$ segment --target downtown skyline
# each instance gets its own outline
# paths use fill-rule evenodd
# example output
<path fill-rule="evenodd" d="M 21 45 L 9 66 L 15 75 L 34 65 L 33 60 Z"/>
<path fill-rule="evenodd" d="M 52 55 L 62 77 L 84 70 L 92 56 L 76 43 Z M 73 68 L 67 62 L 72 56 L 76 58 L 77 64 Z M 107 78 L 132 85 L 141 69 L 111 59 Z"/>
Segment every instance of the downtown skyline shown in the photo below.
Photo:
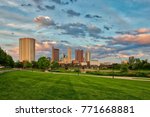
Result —
<path fill-rule="evenodd" d="M 150 0 L 124 0 L 126 1 L 118 0 L 92 0 L 94 1 L 86 0 L 26 0 L 1 0 L 0 5 L 0 12 L 1 16 L 0 21 L 0 46 L 10 54 L 15 60 L 19 60 L 19 46 L 18 39 L 20 38 L 27 37 L 36 38 L 36 60 L 42 55 L 47 57 L 51 56 L 51 49 L 53 45 L 57 48 L 60 48 L 61 52 L 59 53 L 67 52 L 66 48 L 70 47 L 74 50 L 79 48 L 85 50 L 89 49 L 92 54 L 92 59 L 97 59 L 101 61 L 120 62 L 120 57 L 122 61 L 123 60 L 127 60 L 129 56 L 134 56 L 138 58 L 146 59 L 150 60 L 150 25 L 149 21 L 150 17 L 149 15 L 150 9 Z M 75 53 L 72 54 L 75 55 Z"/>

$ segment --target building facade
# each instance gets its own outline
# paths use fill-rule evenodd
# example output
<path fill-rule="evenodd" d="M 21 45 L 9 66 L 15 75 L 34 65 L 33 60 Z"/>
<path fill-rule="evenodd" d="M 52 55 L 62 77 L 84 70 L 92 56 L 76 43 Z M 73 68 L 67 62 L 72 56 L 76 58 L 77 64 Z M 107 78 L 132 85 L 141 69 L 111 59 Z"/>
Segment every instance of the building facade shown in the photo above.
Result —
<path fill-rule="evenodd" d="M 75 60 L 79 62 L 80 63 L 84 61 L 83 52 L 83 50 L 77 49 L 79 50 L 75 50 Z"/>
<path fill-rule="evenodd" d="M 30 61 L 35 61 L 35 39 L 31 38 L 20 38 L 19 41 L 19 58 L 20 62 L 27 61 L 32 62 Z"/>
<path fill-rule="evenodd" d="M 52 62 L 55 61 L 59 61 L 59 49 L 52 47 Z"/>
<path fill-rule="evenodd" d="M 91 60 L 91 53 L 88 49 L 85 54 L 85 60 L 86 62 L 90 62 Z"/>
<path fill-rule="evenodd" d="M 68 48 L 68 63 L 71 63 L 72 61 L 72 52 L 71 48 Z"/>

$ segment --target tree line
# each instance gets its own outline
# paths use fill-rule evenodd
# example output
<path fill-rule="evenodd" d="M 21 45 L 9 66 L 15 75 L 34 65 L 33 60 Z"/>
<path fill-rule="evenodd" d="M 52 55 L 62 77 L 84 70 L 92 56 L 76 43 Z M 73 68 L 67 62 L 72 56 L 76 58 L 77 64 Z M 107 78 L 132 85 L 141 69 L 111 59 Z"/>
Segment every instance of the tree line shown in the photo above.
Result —
<path fill-rule="evenodd" d="M 14 61 L 11 56 L 6 53 L 5 51 L 0 48 L 0 64 L 1 66 L 10 67 L 14 67 Z"/>
<path fill-rule="evenodd" d="M 59 63 L 57 61 L 51 62 L 50 63 L 50 59 L 49 61 L 46 57 L 41 57 L 37 60 L 39 61 L 34 61 L 30 62 L 26 61 L 21 62 L 19 61 L 16 62 L 15 65 L 16 68 L 22 68 L 26 69 L 27 68 L 31 68 L 40 69 L 44 71 L 50 69 L 52 70 L 60 68 L 59 67 Z"/>
<path fill-rule="evenodd" d="M 139 58 L 129 57 L 128 62 L 126 63 L 117 64 L 113 64 L 114 69 L 119 69 L 123 72 L 127 72 L 129 70 L 150 70 L 150 64 L 147 59 L 143 60 L 142 60 Z"/>

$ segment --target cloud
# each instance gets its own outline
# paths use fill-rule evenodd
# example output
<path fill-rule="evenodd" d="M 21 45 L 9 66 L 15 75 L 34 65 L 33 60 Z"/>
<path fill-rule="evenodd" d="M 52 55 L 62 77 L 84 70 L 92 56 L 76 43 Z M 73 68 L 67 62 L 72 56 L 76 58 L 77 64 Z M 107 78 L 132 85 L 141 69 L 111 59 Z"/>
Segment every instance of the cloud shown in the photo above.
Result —
<path fill-rule="evenodd" d="M 0 9 L 1 19 L 4 19 L 5 21 L 12 20 L 10 21 L 15 21 L 23 23 L 27 23 L 30 22 L 30 18 L 29 18 L 25 15 L 28 15 L 24 12 L 19 10 L 17 11 L 22 13 L 20 14 L 15 12 L 11 12 L 3 9 Z M 10 14 L 11 14 L 11 15 L 10 16 Z"/>
<path fill-rule="evenodd" d="M 7 30 L 2 30 L 4 31 L 0 30 L 0 34 L 2 38 L 2 36 L 9 38 L 7 39 L 14 37 L 16 38 L 21 37 L 27 37 L 25 36 L 29 35 L 24 32 L 12 31 L 14 32 Z"/>
<path fill-rule="evenodd" d="M 43 0 L 33 0 L 36 4 L 40 4 L 42 1 Z"/>
<path fill-rule="evenodd" d="M 14 60 L 18 60 L 19 58 L 19 47 L 14 47 L 12 48 L 7 50 L 7 53 L 12 56 Z"/>
<path fill-rule="evenodd" d="M 99 38 L 100 38 L 100 35 L 98 34 L 102 33 L 102 30 L 94 25 L 89 25 L 87 28 L 87 32 L 88 32 L 90 37 Z"/>
<path fill-rule="evenodd" d="M 106 37 L 108 36 L 100 36 L 101 39 L 107 39 L 110 40 L 115 38 L 111 36 Z"/>
<path fill-rule="evenodd" d="M 71 17 L 76 16 L 80 16 L 80 13 L 77 12 L 73 10 L 67 10 L 66 13 L 69 14 L 67 15 Z"/>
<path fill-rule="evenodd" d="M 3 44 L 3 46 L 12 47 L 16 46 L 14 45 L 16 44 Z"/>
<path fill-rule="evenodd" d="M 59 29 L 63 29 L 62 30 L 61 34 L 72 35 L 70 36 L 77 37 L 85 37 L 87 34 L 91 37 L 95 38 L 99 38 L 100 37 L 100 33 L 102 33 L 101 29 L 97 27 L 94 25 L 88 25 L 88 26 L 84 24 L 80 23 L 70 23 L 68 24 L 61 25 L 56 27 Z"/>
<path fill-rule="evenodd" d="M 145 45 L 149 45 L 150 43 L 150 34 L 146 34 L 132 35 L 127 34 L 123 35 L 117 36 L 113 42 L 113 44 L 134 44 Z"/>
<path fill-rule="evenodd" d="M 126 34 L 133 34 L 133 31 L 117 31 L 114 33 L 123 35 Z M 134 30 L 134 34 L 137 34 L 135 32 Z"/>
<path fill-rule="evenodd" d="M 33 19 L 33 21 L 39 25 L 37 26 L 44 27 L 55 25 L 54 21 L 48 16 L 39 16 Z"/>
<path fill-rule="evenodd" d="M 105 25 L 104 24 L 104 29 L 109 30 L 113 28 Z"/>
<path fill-rule="evenodd" d="M 66 44 L 70 44 L 70 42 L 65 40 L 61 40 L 60 42 Z"/>
<path fill-rule="evenodd" d="M 95 15 L 88 14 L 84 16 L 87 18 L 102 18 L 102 16 L 96 15 Z"/>
<path fill-rule="evenodd" d="M 150 29 L 146 28 L 143 28 L 136 30 L 137 33 L 142 34 L 146 33 L 150 33 Z"/>
<path fill-rule="evenodd" d="M 127 58 L 128 60 L 129 57 L 134 56 L 136 58 L 140 58 L 144 56 L 144 53 L 140 52 L 136 54 L 132 54 L 131 56 L 130 52 L 129 54 L 121 53 L 115 54 L 120 58 Z"/>
<path fill-rule="evenodd" d="M 77 0 L 70 0 L 70 2 L 77 2 Z"/>
<path fill-rule="evenodd" d="M 53 2 L 60 5 L 66 5 L 70 3 L 68 2 L 62 2 L 62 0 L 50 0 Z"/>
<path fill-rule="evenodd" d="M 42 11 L 47 10 L 41 6 L 42 5 L 37 5 L 37 8 Z"/>
<path fill-rule="evenodd" d="M 37 42 L 36 45 L 36 51 L 50 51 L 53 45 L 57 43 L 54 41 L 44 40 L 40 42 Z"/>
<path fill-rule="evenodd" d="M 18 7 L 19 6 L 18 2 L 12 1 L 7 1 L 9 0 L 5 1 L 7 0 L 1 0 L 1 3 L 7 5 L 15 7 Z"/>
<path fill-rule="evenodd" d="M 58 26 L 57 27 L 58 29 L 62 29 L 61 35 L 62 34 L 75 36 L 73 37 L 84 37 L 86 34 L 85 35 L 86 25 L 78 23 L 69 23 L 71 24 L 66 24 Z"/>
<path fill-rule="evenodd" d="M 45 5 L 45 9 L 46 8 L 50 10 L 54 10 L 55 9 L 55 5 L 49 6 L 50 5 Z"/>
<path fill-rule="evenodd" d="M 116 34 L 121 34 L 122 35 L 126 34 L 133 35 L 145 34 L 150 33 L 150 29 L 148 28 L 139 28 L 141 29 L 127 31 L 116 31 Z"/>
<path fill-rule="evenodd" d="M 26 7 L 31 7 L 33 5 L 29 3 L 27 4 L 21 4 L 21 6 Z"/>

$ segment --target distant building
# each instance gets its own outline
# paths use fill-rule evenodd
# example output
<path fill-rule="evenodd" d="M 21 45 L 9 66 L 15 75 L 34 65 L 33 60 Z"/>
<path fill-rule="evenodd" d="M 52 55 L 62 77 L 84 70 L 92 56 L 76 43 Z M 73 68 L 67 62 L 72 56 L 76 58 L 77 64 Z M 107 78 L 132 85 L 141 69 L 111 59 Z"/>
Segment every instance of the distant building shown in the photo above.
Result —
<path fill-rule="evenodd" d="M 79 64 L 80 63 L 76 60 L 72 60 L 72 62 L 75 66 L 75 64 Z"/>
<path fill-rule="evenodd" d="M 128 62 L 129 61 L 125 60 L 120 63 L 124 64 L 128 64 Z"/>
<path fill-rule="evenodd" d="M 72 52 L 71 48 L 68 48 L 68 58 L 67 62 L 70 63 L 72 62 Z"/>
<path fill-rule="evenodd" d="M 100 64 L 101 63 L 97 60 L 91 60 L 90 62 L 90 66 L 99 66 Z"/>
<path fill-rule="evenodd" d="M 91 58 L 91 53 L 88 49 L 85 54 L 85 60 L 86 62 L 90 62 Z"/>
<path fill-rule="evenodd" d="M 87 66 L 87 62 L 81 62 L 81 66 Z"/>
<path fill-rule="evenodd" d="M 80 49 L 76 50 L 75 51 L 75 60 L 79 62 L 80 63 L 84 61 L 83 54 L 83 50 L 78 50 Z"/>
<path fill-rule="evenodd" d="M 59 49 L 52 47 L 52 62 L 55 61 L 59 61 Z"/>
<path fill-rule="evenodd" d="M 112 65 L 114 63 L 108 62 L 104 62 L 101 64 L 106 65 Z"/>
<path fill-rule="evenodd" d="M 64 64 L 68 64 L 68 57 L 64 54 L 63 53 L 62 62 Z"/>
<path fill-rule="evenodd" d="M 35 61 L 35 39 L 31 38 L 20 38 L 19 41 L 19 58 L 20 62 L 27 61 L 32 62 L 30 61 Z"/>

